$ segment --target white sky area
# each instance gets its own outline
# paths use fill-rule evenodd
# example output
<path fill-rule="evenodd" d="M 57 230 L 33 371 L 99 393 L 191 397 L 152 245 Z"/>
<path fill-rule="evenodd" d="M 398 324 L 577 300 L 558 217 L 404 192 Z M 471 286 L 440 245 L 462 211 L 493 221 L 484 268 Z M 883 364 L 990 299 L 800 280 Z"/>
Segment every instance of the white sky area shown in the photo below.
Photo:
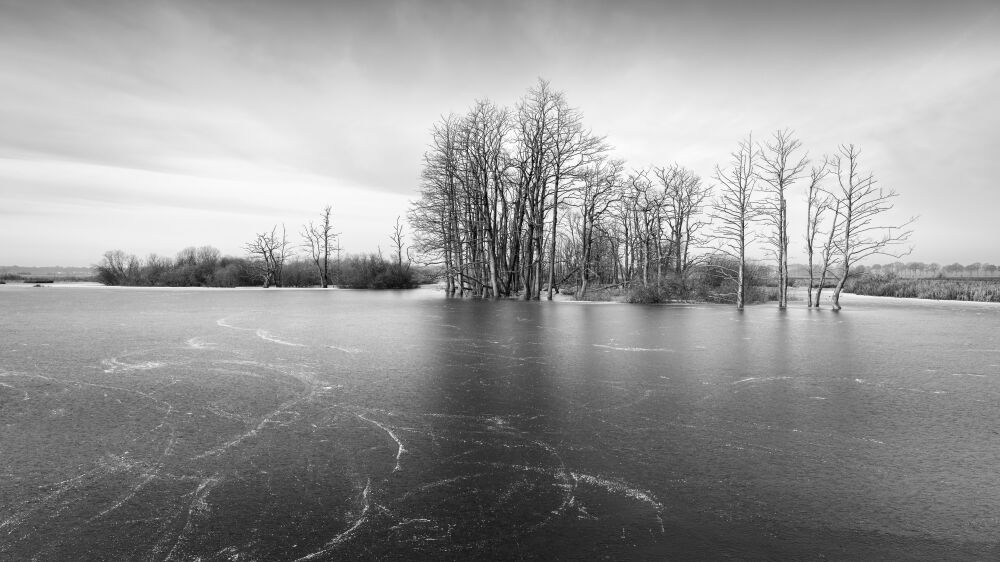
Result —
<path fill-rule="evenodd" d="M 892 221 L 919 214 L 908 262 L 1000 262 L 996 238 L 1000 192 L 995 167 L 1000 141 L 1000 7 L 997 2 L 797 2 L 406 2 L 88 1 L 0 0 L 0 265 L 90 265 L 110 249 L 174 256 L 183 247 L 209 245 L 236 256 L 254 235 L 284 223 L 292 238 L 329 203 L 346 251 L 388 250 L 393 223 L 416 197 L 430 127 L 443 113 L 463 113 L 480 97 L 510 106 L 542 76 L 584 113 L 587 126 L 606 137 L 630 168 L 681 163 L 710 182 L 715 164 L 725 164 L 740 139 L 752 131 L 762 141 L 777 128 L 792 128 L 815 160 L 835 151 L 839 143 L 854 143 L 862 149 L 862 166 L 900 194 Z M 791 195 L 792 261 L 803 259 L 804 183 Z"/>

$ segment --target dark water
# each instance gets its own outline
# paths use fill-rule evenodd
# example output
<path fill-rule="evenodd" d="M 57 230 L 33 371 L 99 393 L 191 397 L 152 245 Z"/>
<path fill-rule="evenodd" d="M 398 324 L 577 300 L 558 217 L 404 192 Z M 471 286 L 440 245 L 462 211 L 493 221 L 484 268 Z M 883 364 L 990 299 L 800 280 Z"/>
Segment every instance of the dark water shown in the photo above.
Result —
<path fill-rule="evenodd" d="M 0 560 L 71 560 L 616 559 L 1000 559 L 1000 305 L 910 303 L 849 296 L 841 313 L 753 306 L 741 314 L 724 306 L 637 306 L 447 300 L 429 289 L 406 293 L 272 290 L 138 290 L 72 287 L 29 288 L 7 285 L 0 295 Z"/>

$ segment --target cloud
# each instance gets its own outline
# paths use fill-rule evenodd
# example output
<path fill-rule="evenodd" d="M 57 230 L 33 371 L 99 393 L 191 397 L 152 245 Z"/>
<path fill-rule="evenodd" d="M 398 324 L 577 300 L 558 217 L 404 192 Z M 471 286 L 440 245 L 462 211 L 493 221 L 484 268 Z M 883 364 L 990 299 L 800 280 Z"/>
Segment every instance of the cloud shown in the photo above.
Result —
<path fill-rule="evenodd" d="M 929 2 L 625 2 L 293 2 L 0 2 L 0 172 L 7 216 L 22 214 L 43 222 L 45 209 L 92 207 L 153 216 L 160 211 L 208 213 L 216 221 L 231 221 L 234 232 L 254 227 L 244 220 L 297 220 L 339 197 L 355 216 L 389 226 L 415 192 L 430 125 L 442 114 L 464 111 L 479 97 L 511 105 L 541 75 L 583 110 L 587 125 L 606 135 L 630 166 L 664 165 L 676 160 L 707 177 L 751 129 L 761 139 L 776 128 L 795 128 L 813 156 L 831 152 L 843 141 L 861 144 L 874 171 L 910 200 L 933 207 L 939 185 L 957 177 L 970 198 L 986 189 L 988 147 L 996 145 L 999 39 L 994 32 L 998 9 L 986 1 L 951 5 Z M 360 225 L 356 245 L 374 247 L 383 236 L 375 225 Z M 927 221 L 928 239 L 941 238 L 945 222 Z"/>

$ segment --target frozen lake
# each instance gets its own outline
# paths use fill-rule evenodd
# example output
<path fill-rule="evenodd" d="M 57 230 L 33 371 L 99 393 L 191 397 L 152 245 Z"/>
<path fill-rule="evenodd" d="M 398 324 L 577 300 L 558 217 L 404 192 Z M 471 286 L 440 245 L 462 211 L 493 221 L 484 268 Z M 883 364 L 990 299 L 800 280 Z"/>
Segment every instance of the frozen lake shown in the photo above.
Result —
<path fill-rule="evenodd" d="M 305 290 L 186 290 L 0 285 L 0 560 L 182 560 L 501 559 L 818 558 L 999 559 L 1000 550 L 1000 305 L 903 301 L 846 296 L 843 312 L 751 306 L 742 314 L 728 306 L 653 306 L 448 300 L 436 291 L 372 292 Z"/>

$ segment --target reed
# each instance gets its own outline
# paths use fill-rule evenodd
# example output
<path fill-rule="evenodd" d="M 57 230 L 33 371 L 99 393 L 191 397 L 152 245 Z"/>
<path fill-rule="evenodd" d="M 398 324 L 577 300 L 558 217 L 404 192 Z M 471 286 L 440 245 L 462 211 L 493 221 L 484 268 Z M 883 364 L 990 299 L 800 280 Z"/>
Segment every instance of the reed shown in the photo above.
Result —
<path fill-rule="evenodd" d="M 925 279 L 911 279 L 901 278 L 893 274 L 878 274 L 865 276 L 848 281 L 844 291 L 862 295 L 945 300 L 988 302 L 1000 302 L 1000 281 Z"/>

